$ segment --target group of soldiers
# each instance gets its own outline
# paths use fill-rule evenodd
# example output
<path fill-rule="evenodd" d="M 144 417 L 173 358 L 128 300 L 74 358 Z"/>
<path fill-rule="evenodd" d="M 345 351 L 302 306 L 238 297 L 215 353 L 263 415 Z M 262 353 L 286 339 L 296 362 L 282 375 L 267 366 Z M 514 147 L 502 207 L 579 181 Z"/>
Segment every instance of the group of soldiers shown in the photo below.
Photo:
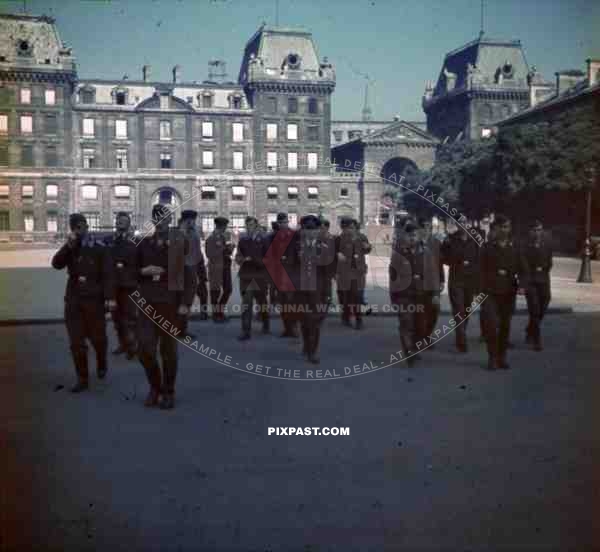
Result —
<path fill-rule="evenodd" d="M 503 215 L 497 215 L 487 236 L 481 231 L 460 226 L 443 241 L 431 235 L 430 221 L 407 222 L 401 229 L 394 245 L 389 268 L 391 301 L 398 307 L 401 344 L 409 365 L 420 359 L 419 351 L 434 344 L 432 335 L 437 323 L 440 293 L 444 290 L 444 264 L 449 268 L 448 291 L 453 317 L 450 326 L 454 330 L 457 350 L 462 354 L 468 351 L 466 332 L 470 314 L 481 304 L 480 313 L 481 339 L 486 342 L 488 353 L 487 369 L 508 369 L 507 351 L 511 346 L 509 339 L 511 320 L 515 310 L 517 295 L 525 295 L 529 316 L 525 339 L 537 352 L 542 350 L 540 325 L 551 299 L 550 274 L 552 267 L 552 252 L 541 221 L 536 219 L 530 224 L 527 238 L 520 244 L 513 238 L 511 221 Z"/>
<path fill-rule="evenodd" d="M 319 364 L 320 327 L 331 307 L 334 280 L 343 324 L 359 330 L 363 327 L 367 262 L 371 246 L 356 220 L 342 217 L 340 235 L 331 235 L 329 222 L 314 215 L 302 217 L 299 230 L 291 229 L 287 213 L 279 213 L 269 234 L 259 227 L 256 217 L 246 217 L 246 228 L 235 248 L 226 217 L 215 217 L 215 229 L 206 239 L 203 253 L 195 210 L 182 211 L 177 229 L 171 228 L 173 212 L 165 205 L 155 205 L 152 210 L 153 234 L 139 239 L 134 237 L 128 213 L 117 213 L 114 235 L 102 241 L 90 234 L 85 217 L 77 212 L 69 217 L 71 233 L 51 262 L 55 269 L 69 269 L 65 297 L 65 318 L 77 380 L 72 392 L 85 391 L 89 386 L 87 339 L 95 349 L 98 378 L 103 379 L 107 372 L 106 311 L 111 313 L 119 344 L 112 354 L 126 354 L 130 360 L 137 356 L 144 368 L 150 388 L 144 405 L 173 409 L 178 362 L 177 335 L 194 338 L 188 331 L 188 320 L 196 295 L 200 302 L 200 319 L 207 319 L 210 311 L 214 324 L 226 323 L 227 304 L 232 293 L 232 261 L 237 262 L 242 306 L 240 341 L 251 340 L 253 313 L 257 307 L 263 333 L 270 333 L 272 312 L 278 309 L 283 325 L 282 338 L 297 337 L 300 327 L 306 361 Z M 550 300 L 549 274 L 552 267 L 552 255 L 539 220 L 531 228 L 529 241 L 519 247 L 512 241 L 510 220 L 498 215 L 483 248 L 462 228 L 442 242 L 432 235 L 430 220 L 405 223 L 394 244 L 389 266 L 391 302 L 398 307 L 401 344 L 411 365 L 420 356 L 416 353 L 434 332 L 439 314 L 440 296 L 445 284 L 444 264 L 449 265 L 449 294 L 456 326 L 457 350 L 467 353 L 466 330 L 468 308 L 479 292 L 486 295 L 480 318 L 482 331 L 488 347 L 490 369 L 507 368 L 506 357 L 511 318 L 519 288 L 526 295 L 530 316 L 526 339 L 537 350 L 541 350 L 540 324 Z"/>

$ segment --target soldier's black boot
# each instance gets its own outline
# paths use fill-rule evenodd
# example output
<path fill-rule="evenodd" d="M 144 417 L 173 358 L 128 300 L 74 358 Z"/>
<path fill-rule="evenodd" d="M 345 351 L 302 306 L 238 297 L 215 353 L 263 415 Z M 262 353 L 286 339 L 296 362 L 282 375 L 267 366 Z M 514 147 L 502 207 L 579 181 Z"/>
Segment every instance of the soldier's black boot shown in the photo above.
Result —
<path fill-rule="evenodd" d="M 106 351 L 107 347 L 105 345 L 100 347 L 96 352 L 96 361 L 97 375 L 99 379 L 104 379 L 106 376 L 108 368 L 107 367 Z"/>
<path fill-rule="evenodd" d="M 78 381 L 75 386 L 72 387 L 70 391 L 73 393 L 78 393 L 89 389 L 88 376 L 87 351 L 72 352 L 72 354 L 78 379 Z"/>
<path fill-rule="evenodd" d="M 159 402 L 160 395 L 159 391 L 153 388 L 151 388 L 144 402 L 144 406 L 147 407 L 153 407 L 158 406 Z"/>

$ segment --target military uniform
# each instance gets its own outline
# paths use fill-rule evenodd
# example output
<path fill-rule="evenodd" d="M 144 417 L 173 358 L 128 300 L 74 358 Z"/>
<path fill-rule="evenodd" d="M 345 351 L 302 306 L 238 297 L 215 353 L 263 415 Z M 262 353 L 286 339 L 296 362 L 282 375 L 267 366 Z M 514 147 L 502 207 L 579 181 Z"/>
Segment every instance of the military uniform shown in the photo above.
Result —
<path fill-rule="evenodd" d="M 443 266 L 441 250 L 442 244 L 436 236 L 432 236 L 423 242 L 423 246 L 425 251 L 430 258 L 428 260 L 428 270 L 432 272 L 427 275 L 430 284 L 424 293 L 424 298 L 425 318 L 426 322 L 425 327 L 425 336 L 430 336 L 436 328 L 440 310 L 440 302 L 439 300 L 442 286 L 445 282 L 445 276 Z"/>
<path fill-rule="evenodd" d="M 328 310 L 333 298 L 333 281 L 335 278 L 337 267 L 337 258 L 335 249 L 336 245 L 335 236 L 326 229 L 320 234 L 320 242 L 327 252 L 327 254 L 323 257 L 326 259 L 326 263 L 324 271 L 325 273 L 325 291 L 327 300 Z M 325 228 L 322 224 L 321 228 Z"/>
<path fill-rule="evenodd" d="M 541 342 L 540 325 L 551 299 L 550 274 L 553 264 L 551 247 L 543 239 L 537 243 L 530 241 L 521 248 L 520 253 L 519 282 L 525 293 L 529 315 L 529 320 L 526 332 L 527 342 L 531 341 L 537 350 L 541 350 Z"/>
<path fill-rule="evenodd" d="M 396 240 L 391 254 L 389 270 L 389 286 L 391 303 L 398 309 L 400 341 L 405 356 L 409 356 L 409 364 L 420 357 L 416 355 L 418 351 L 417 344 L 426 333 L 426 320 L 424 307 L 425 251 L 422 243 L 417 243 L 415 247 L 411 248 L 403 244 L 400 240 Z"/>
<path fill-rule="evenodd" d="M 362 328 L 362 315 L 361 311 L 362 297 L 362 291 L 366 284 L 366 273 L 367 269 L 365 257 L 367 245 L 351 231 L 344 230 L 352 225 L 352 220 L 343 219 L 341 223 L 343 229 L 341 234 L 336 237 L 336 255 L 337 259 L 336 270 L 337 287 L 340 293 L 342 312 L 342 322 L 346 325 L 350 325 L 350 317 L 354 314 L 357 329 Z"/>
<path fill-rule="evenodd" d="M 506 241 L 506 245 L 501 246 L 498 240 L 494 239 L 484 245 L 481 255 L 481 282 L 482 290 L 487 296 L 482 305 L 483 322 L 489 357 L 489 368 L 507 368 L 506 355 L 510 331 L 510 326 L 513 313 L 513 303 L 517 287 L 517 276 L 519 268 L 519 260 L 517 251 L 510 241 Z"/>
<path fill-rule="evenodd" d="M 240 283 L 240 290 L 242 298 L 242 334 L 239 339 L 249 339 L 251 334 L 252 312 L 254 302 L 256 302 L 260 310 L 264 333 L 268 333 L 270 329 L 267 294 L 268 275 L 264 263 L 264 259 L 269 243 L 268 238 L 258 231 L 251 235 L 244 233 L 239 239 L 236 257 L 240 265 L 239 273 Z"/>
<path fill-rule="evenodd" d="M 145 370 L 151 390 L 145 405 L 152 406 L 157 403 L 158 395 L 162 395 L 166 408 L 172 408 L 178 365 L 177 338 L 185 329 L 185 319 L 178 314 L 178 307 L 192 304 L 194 293 L 194 276 L 192 267 L 185 264 L 186 242 L 181 231 L 172 229 L 167 232 L 157 232 L 152 236 L 144 238 L 137 248 L 137 266 L 140 273 L 139 293 L 141 297 L 137 302 L 143 312 L 138 315 L 138 357 Z M 151 265 L 161 267 L 164 271 L 159 275 L 142 275 L 141 270 Z M 159 348 L 162 362 L 162 374 L 156 357 L 157 344 Z"/>
<path fill-rule="evenodd" d="M 234 248 L 230 232 L 224 228 L 222 229 L 217 228 L 210 235 L 206 241 L 205 247 L 208 264 L 208 273 L 210 288 L 210 297 L 214 321 L 219 322 L 225 320 L 225 309 L 228 301 L 232 293 L 232 256 Z M 227 225 L 228 219 L 218 216 L 215 220 L 215 224 L 220 225 Z"/>
<path fill-rule="evenodd" d="M 113 322 L 119 341 L 119 348 L 116 352 L 126 351 L 129 360 L 135 355 L 136 347 L 137 309 L 130 296 L 138 286 L 138 275 L 136 262 L 137 250 L 137 242 L 130 234 L 117 232 L 109 242 L 110 251 L 114 269 L 115 280 L 116 308 L 112 313 Z"/>
<path fill-rule="evenodd" d="M 467 352 L 466 334 L 468 319 L 467 308 L 471 305 L 478 292 L 480 284 L 479 280 L 480 274 L 479 261 L 480 245 L 466 234 L 464 239 L 457 233 L 448 237 L 442 246 L 442 257 L 444 264 L 449 265 L 449 285 L 448 292 L 454 318 L 457 324 L 455 331 L 457 349 L 461 352 Z"/>
<path fill-rule="evenodd" d="M 72 390 L 77 392 L 88 388 L 88 360 L 86 338 L 92 343 L 96 356 L 97 375 L 101 379 L 105 377 L 107 370 L 107 344 L 105 313 L 105 300 L 114 301 L 114 272 L 109 249 L 88 234 L 81 240 L 64 244 L 51 260 L 53 268 L 60 270 L 66 267 L 68 271 L 68 281 L 66 286 L 64 315 L 70 343 L 70 347 L 79 383 Z M 82 215 L 72 216 L 70 220 L 72 226 L 79 221 L 86 222 Z"/>

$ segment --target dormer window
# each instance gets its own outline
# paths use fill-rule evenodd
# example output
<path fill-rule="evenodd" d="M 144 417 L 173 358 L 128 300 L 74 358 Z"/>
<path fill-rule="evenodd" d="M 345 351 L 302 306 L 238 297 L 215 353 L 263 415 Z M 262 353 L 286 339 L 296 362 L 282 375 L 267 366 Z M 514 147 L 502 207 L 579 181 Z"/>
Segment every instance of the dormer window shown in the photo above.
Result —
<path fill-rule="evenodd" d="M 301 62 L 301 57 L 296 53 L 289 53 L 286 59 L 286 63 L 289 69 L 293 70 L 297 70 L 300 68 Z"/>
<path fill-rule="evenodd" d="M 229 105 L 230 103 L 230 108 L 235 109 L 241 109 L 242 107 L 242 98 L 240 94 L 233 94 L 228 97 Z"/>
<path fill-rule="evenodd" d="M 512 78 L 514 74 L 514 69 L 512 65 L 512 64 L 507 61 L 506 61 L 501 68 L 503 76 L 508 79 Z"/>
<path fill-rule="evenodd" d="M 169 109 L 169 96 L 165 94 L 161 94 L 160 97 L 160 108 L 161 110 L 165 110 Z"/>
<path fill-rule="evenodd" d="M 17 44 L 17 49 L 18 55 L 23 56 L 31 56 L 33 52 L 33 49 L 31 43 L 27 40 L 19 40 Z"/>
<path fill-rule="evenodd" d="M 117 92 L 115 97 L 117 106 L 118 105 L 125 105 L 126 103 L 126 93 L 122 91 L 118 91 L 120 92 Z"/>
<path fill-rule="evenodd" d="M 95 89 L 89 86 L 85 86 L 80 89 L 79 94 L 81 103 L 86 104 L 90 104 L 95 103 Z"/>
<path fill-rule="evenodd" d="M 213 106 L 213 93 L 208 91 L 204 91 L 201 95 L 198 95 L 198 102 L 201 106 L 203 108 L 212 108 Z"/>

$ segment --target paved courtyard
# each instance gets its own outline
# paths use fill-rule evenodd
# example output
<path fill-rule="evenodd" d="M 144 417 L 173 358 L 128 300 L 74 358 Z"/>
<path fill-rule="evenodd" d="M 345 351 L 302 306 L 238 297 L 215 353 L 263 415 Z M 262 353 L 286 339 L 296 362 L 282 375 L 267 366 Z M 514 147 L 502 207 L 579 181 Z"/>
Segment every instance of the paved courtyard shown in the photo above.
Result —
<path fill-rule="evenodd" d="M 216 363 L 182 346 L 177 408 L 170 412 L 143 409 L 146 382 L 139 363 L 111 358 L 109 377 L 103 384 L 93 379 L 90 393 L 74 396 L 65 391 L 74 379 L 64 327 L 59 324 L 0 328 L 0 364 L 2 465 L 0 487 L 4 550 L 244 551 L 409 550 L 591 550 L 600 543 L 597 524 L 599 451 L 595 392 L 599 384 L 600 313 L 577 313 L 549 315 L 544 324 L 546 350 L 537 354 L 521 344 L 526 317 L 514 318 L 510 371 L 486 372 L 484 347 L 478 342 L 478 323 L 469 327 L 470 354 L 457 356 L 450 335 L 413 368 L 401 364 L 358 376 L 317 381 L 266 378 L 246 371 L 246 363 L 307 372 L 298 343 L 258 334 L 248 343 L 238 343 L 239 320 L 220 327 L 208 322 L 192 322 L 192 329 L 203 343 L 240 364 L 236 367 Z M 343 371 L 344 367 L 379 365 L 399 348 L 395 319 L 369 316 L 364 332 L 342 328 L 337 319 L 328 319 L 323 330 L 321 370 Z M 268 436 L 268 427 L 350 427 L 350 436 Z"/>

